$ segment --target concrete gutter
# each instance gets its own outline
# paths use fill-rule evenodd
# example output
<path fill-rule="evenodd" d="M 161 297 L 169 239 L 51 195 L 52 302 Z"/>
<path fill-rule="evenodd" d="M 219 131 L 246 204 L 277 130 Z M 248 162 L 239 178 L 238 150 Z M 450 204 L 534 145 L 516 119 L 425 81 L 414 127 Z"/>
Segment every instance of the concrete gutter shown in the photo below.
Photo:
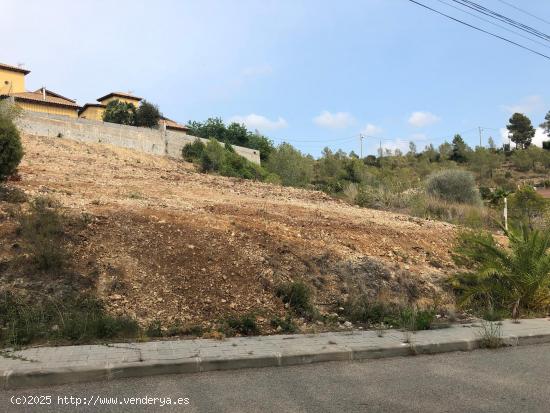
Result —
<path fill-rule="evenodd" d="M 183 374 L 222 370 L 269 367 L 279 367 L 329 361 L 346 361 L 473 350 L 481 347 L 480 325 L 468 325 L 439 330 L 421 331 L 410 335 L 410 343 L 404 343 L 405 333 L 389 329 L 381 338 L 374 331 L 354 331 L 301 335 L 249 337 L 233 338 L 221 341 L 200 339 L 107 345 L 32 348 L 18 351 L 0 358 L 0 387 L 6 389 L 27 388 L 94 381 L 106 381 L 125 378 L 167 374 Z M 517 346 L 550 342 L 550 319 L 532 319 L 517 324 L 507 321 L 502 323 L 502 344 L 506 346 Z"/>

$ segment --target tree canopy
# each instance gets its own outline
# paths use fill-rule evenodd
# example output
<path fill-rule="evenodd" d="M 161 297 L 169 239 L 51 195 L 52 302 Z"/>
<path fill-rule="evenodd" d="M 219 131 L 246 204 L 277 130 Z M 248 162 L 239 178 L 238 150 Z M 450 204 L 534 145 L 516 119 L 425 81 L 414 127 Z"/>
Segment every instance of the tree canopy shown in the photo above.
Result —
<path fill-rule="evenodd" d="M 514 113 L 510 119 L 507 128 L 511 136 L 511 140 L 515 143 L 518 149 L 524 149 L 528 148 L 531 144 L 532 139 L 535 135 L 535 130 L 532 125 L 531 120 L 526 116 L 520 113 Z"/>
<path fill-rule="evenodd" d="M 157 105 L 155 105 L 145 100 L 143 100 L 140 105 L 137 109 L 135 113 L 135 126 L 146 127 L 153 128 L 158 126 L 159 121 L 162 116 Z"/>
<path fill-rule="evenodd" d="M 274 148 L 273 142 L 261 134 L 257 131 L 251 131 L 247 129 L 245 125 L 233 122 L 226 126 L 222 119 L 218 117 L 210 118 L 203 122 L 197 121 L 189 121 L 188 125 L 190 129 L 188 134 L 205 139 L 215 139 L 220 142 L 246 147 L 260 151 L 260 156 L 262 161 L 266 161 Z"/>
<path fill-rule="evenodd" d="M 105 110 L 103 114 L 103 121 L 108 122 L 126 125 L 135 125 L 136 108 L 133 103 L 129 103 L 123 102 L 119 100 L 113 100 L 108 103 Z"/>

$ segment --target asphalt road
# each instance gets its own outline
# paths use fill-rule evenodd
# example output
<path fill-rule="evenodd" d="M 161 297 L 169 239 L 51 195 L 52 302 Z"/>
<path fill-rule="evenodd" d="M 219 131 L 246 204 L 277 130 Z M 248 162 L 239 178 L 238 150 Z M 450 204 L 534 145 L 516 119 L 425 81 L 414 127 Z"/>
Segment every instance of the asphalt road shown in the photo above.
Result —
<path fill-rule="evenodd" d="M 174 412 L 412 412 L 550 412 L 550 344 L 495 350 L 481 350 L 472 352 L 349 362 L 333 362 L 304 366 L 216 372 L 187 375 L 160 376 L 104 382 L 60 386 L 21 391 L 0 391 L 0 412 L 18 411 L 49 412 L 78 411 L 101 412 L 136 412 L 149 411 Z M 160 406 L 160 398 L 156 405 L 142 406 L 137 405 L 81 406 L 58 404 L 58 397 L 70 396 L 95 400 L 95 397 L 118 398 L 117 402 L 123 402 L 123 397 L 145 397 L 170 398 L 174 401 L 180 398 L 181 405 Z M 51 405 L 15 406 L 9 400 L 15 395 L 21 403 L 22 397 L 50 395 Z"/>

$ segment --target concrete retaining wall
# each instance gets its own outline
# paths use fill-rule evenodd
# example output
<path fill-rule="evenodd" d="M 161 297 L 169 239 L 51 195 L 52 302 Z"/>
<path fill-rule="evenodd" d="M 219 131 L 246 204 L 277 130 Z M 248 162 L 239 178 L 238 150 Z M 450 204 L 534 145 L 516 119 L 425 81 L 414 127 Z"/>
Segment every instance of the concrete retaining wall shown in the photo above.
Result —
<path fill-rule="evenodd" d="M 63 116 L 27 111 L 23 111 L 22 115 L 17 121 L 18 126 L 22 132 L 30 135 L 65 138 L 90 143 L 104 143 L 131 149 L 150 154 L 180 158 L 183 146 L 194 141 L 196 137 L 178 131 L 144 128 L 97 121 L 80 118 L 75 119 Z M 234 146 L 236 153 L 255 163 L 260 164 L 260 151 L 238 146 Z"/>

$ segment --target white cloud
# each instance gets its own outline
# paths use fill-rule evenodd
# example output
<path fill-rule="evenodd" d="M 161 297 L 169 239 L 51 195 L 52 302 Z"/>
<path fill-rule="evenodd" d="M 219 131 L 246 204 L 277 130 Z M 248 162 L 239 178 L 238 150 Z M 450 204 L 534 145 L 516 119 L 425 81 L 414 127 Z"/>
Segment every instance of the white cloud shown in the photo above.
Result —
<path fill-rule="evenodd" d="M 415 127 L 422 127 L 431 125 L 439 121 L 440 119 L 439 117 L 429 112 L 417 111 L 412 113 L 408 120 L 409 124 Z"/>
<path fill-rule="evenodd" d="M 250 129 L 257 129 L 261 131 L 271 130 L 284 128 L 288 126 L 287 122 L 283 117 L 278 117 L 277 120 L 272 120 L 264 116 L 252 113 L 245 116 L 234 116 L 229 119 L 229 123 L 234 122 L 246 125 Z"/>
<path fill-rule="evenodd" d="M 361 132 L 363 134 L 369 136 L 375 136 L 381 134 L 383 130 L 379 127 L 375 125 L 368 123 Z"/>
<path fill-rule="evenodd" d="M 273 67 L 268 64 L 261 64 L 263 65 L 250 66 L 243 69 L 242 74 L 247 77 L 267 76 L 273 73 Z"/>
<path fill-rule="evenodd" d="M 411 135 L 410 138 L 411 141 L 426 141 L 427 139 L 427 135 L 423 133 L 415 133 Z"/>
<path fill-rule="evenodd" d="M 538 128 L 537 127 L 535 136 L 533 139 L 532 144 L 536 145 L 537 146 L 542 147 L 542 142 L 545 141 L 550 140 L 550 137 L 547 136 L 542 128 Z"/>
<path fill-rule="evenodd" d="M 544 109 L 544 102 L 541 96 L 533 95 L 522 98 L 519 103 L 512 105 L 501 105 L 501 109 L 510 114 L 517 113 L 530 114 L 528 113 L 537 112 Z"/>
<path fill-rule="evenodd" d="M 349 113 L 345 112 L 341 112 L 333 113 L 326 111 L 324 111 L 319 115 L 312 119 L 314 123 L 321 127 L 332 128 L 345 128 L 351 126 L 355 121 L 354 117 Z"/>
<path fill-rule="evenodd" d="M 532 144 L 537 146 L 542 147 L 542 142 L 550 139 L 545 133 L 543 129 L 541 128 L 536 128 L 536 131 L 535 136 L 532 141 Z M 500 128 L 500 132 L 501 144 L 508 143 L 509 141 L 508 136 L 508 132 L 507 128 Z M 515 147 L 515 145 L 512 141 L 510 146 Z"/>

